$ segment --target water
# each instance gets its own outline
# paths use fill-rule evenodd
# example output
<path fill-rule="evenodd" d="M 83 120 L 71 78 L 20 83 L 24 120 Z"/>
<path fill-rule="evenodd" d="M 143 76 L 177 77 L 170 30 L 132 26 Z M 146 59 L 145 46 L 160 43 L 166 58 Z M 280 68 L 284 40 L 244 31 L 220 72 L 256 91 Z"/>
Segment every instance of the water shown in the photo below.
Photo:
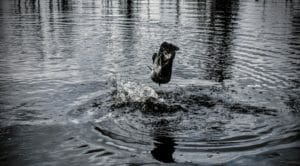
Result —
<path fill-rule="evenodd" d="M 147 0 L 136 1 L 126 0 L 113 1 L 109 0 L 98 1 L 92 0 L 83 1 L 47 0 L 2 0 L 0 9 L 0 109 L 0 165 L 132 165 L 136 164 L 155 165 L 170 163 L 190 165 L 205 164 L 240 165 L 299 165 L 300 137 L 299 109 L 300 105 L 300 79 L 299 75 L 300 65 L 300 5 L 299 1 L 263 0 L 228 1 L 204 0 L 151 1 Z M 172 79 L 170 84 L 159 86 L 151 81 L 149 67 L 152 56 L 164 40 L 181 47 L 174 61 Z"/>

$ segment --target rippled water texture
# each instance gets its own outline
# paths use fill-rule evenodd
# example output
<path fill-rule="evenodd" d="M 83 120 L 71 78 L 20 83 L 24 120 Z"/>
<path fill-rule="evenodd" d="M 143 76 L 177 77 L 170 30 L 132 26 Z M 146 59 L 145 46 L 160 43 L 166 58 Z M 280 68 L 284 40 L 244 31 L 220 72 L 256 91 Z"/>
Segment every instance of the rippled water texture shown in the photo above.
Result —
<path fill-rule="evenodd" d="M 137 165 L 141 164 L 158 165 L 168 163 L 191 165 L 215 164 L 228 165 L 300 165 L 300 123 L 299 119 L 300 99 L 300 1 L 284 0 L 173 0 L 67 0 L 1 0 L 0 17 L 0 165 Z M 171 83 L 159 86 L 151 81 L 149 66 L 152 62 L 152 54 L 158 51 L 160 44 L 164 41 L 171 42 L 180 48 L 175 57 Z"/>

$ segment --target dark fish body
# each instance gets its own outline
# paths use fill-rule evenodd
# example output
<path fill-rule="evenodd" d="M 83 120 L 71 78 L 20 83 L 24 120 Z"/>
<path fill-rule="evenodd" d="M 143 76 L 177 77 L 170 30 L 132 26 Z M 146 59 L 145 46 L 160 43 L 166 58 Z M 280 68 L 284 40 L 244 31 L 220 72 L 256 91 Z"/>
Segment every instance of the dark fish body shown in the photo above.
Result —
<path fill-rule="evenodd" d="M 151 74 L 151 79 L 155 82 L 159 84 L 165 84 L 169 82 L 171 80 L 172 70 L 173 61 L 175 57 L 176 51 L 180 50 L 179 49 L 178 47 L 170 43 L 164 42 L 161 45 L 158 53 L 154 53 L 153 57 L 152 58 L 153 62 L 153 66 Z"/>

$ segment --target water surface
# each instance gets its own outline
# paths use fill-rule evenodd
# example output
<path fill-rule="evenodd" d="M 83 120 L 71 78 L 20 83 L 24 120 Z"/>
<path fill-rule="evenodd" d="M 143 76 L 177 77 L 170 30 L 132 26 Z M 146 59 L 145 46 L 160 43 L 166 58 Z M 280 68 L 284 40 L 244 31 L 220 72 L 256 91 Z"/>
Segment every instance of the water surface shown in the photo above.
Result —
<path fill-rule="evenodd" d="M 0 165 L 124 165 L 141 164 L 158 165 L 168 163 L 182 164 L 263 165 L 299 165 L 300 137 L 299 109 L 300 105 L 300 41 L 300 5 L 299 1 L 263 0 L 224 1 L 210 0 L 162 0 L 158 1 L 142 0 L 105 0 L 101 1 L 61 0 L 2 0 L 0 8 L 0 81 Z M 170 84 L 159 86 L 151 81 L 149 67 L 153 53 L 157 51 L 163 41 L 171 42 L 180 48 L 174 62 L 172 79 Z"/>

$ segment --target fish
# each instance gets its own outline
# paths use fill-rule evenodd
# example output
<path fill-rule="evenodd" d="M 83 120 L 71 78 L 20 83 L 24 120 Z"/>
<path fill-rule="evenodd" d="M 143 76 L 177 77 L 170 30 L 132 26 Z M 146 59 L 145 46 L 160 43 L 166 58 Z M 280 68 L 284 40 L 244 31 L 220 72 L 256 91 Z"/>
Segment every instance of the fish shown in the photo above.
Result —
<path fill-rule="evenodd" d="M 151 78 L 153 82 L 160 84 L 166 84 L 169 82 L 170 82 L 172 74 L 172 69 L 173 63 L 176 53 L 179 49 L 180 48 L 175 45 L 167 42 L 163 42 L 160 46 L 159 52 L 158 53 L 154 53 L 152 57 L 153 65 L 152 69 L 150 66 L 151 72 Z"/>

